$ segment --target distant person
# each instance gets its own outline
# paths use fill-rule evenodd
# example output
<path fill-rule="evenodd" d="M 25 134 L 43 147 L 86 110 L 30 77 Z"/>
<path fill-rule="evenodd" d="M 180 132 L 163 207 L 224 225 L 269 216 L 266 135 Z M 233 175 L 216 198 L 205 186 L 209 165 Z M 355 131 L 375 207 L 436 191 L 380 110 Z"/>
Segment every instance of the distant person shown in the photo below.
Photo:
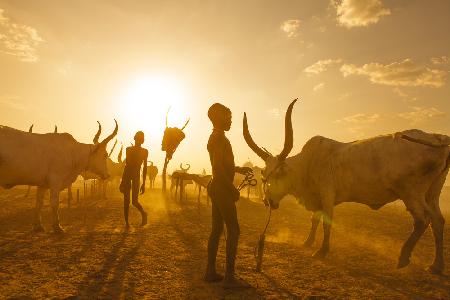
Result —
<path fill-rule="evenodd" d="M 128 218 L 129 213 L 130 197 L 130 191 L 131 189 L 132 203 L 140 212 L 142 217 L 141 227 L 147 225 L 147 214 L 141 205 L 138 200 L 140 180 L 140 173 L 141 167 L 143 164 L 142 183 L 140 190 L 141 194 L 144 194 L 145 190 L 145 183 L 147 172 L 147 164 L 148 150 L 140 146 L 144 143 L 144 134 L 141 130 L 134 135 L 135 145 L 130 147 L 126 148 L 126 155 L 125 166 L 120 186 L 120 190 L 124 195 L 124 212 L 125 224 L 128 229 L 129 225 Z"/>
<path fill-rule="evenodd" d="M 207 147 L 209 153 L 212 170 L 212 180 L 208 189 L 212 204 L 212 229 L 208 243 L 208 263 L 204 280 L 208 282 L 217 282 L 223 280 L 223 284 L 225 288 L 239 288 L 250 287 L 248 284 L 235 278 L 235 261 L 240 230 L 237 217 L 237 213 L 235 203 L 240 197 L 240 193 L 233 184 L 234 174 L 237 172 L 245 175 L 253 170 L 249 168 L 244 168 L 236 167 L 234 161 L 234 157 L 231 145 L 224 132 L 230 130 L 232 121 L 231 119 L 232 115 L 230 109 L 219 103 L 215 103 L 208 109 L 208 116 L 213 125 L 213 131 L 210 136 Z M 226 249 L 226 268 L 225 277 L 216 272 L 216 259 L 220 237 L 223 231 L 224 224 L 225 222 L 227 230 Z"/>

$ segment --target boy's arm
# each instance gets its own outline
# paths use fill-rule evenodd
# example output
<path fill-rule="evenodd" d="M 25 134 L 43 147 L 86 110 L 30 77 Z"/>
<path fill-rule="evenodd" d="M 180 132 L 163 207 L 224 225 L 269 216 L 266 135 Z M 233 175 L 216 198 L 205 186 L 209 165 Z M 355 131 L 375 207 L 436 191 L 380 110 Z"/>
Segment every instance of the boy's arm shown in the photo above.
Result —
<path fill-rule="evenodd" d="M 235 168 L 235 172 L 243 175 L 246 175 L 250 173 L 253 173 L 253 170 L 249 167 L 242 167 L 236 166 Z"/>
<path fill-rule="evenodd" d="M 147 164 L 148 152 L 145 148 L 145 153 L 143 163 L 142 183 L 140 190 L 142 195 L 145 191 L 145 184 L 147 173 Z"/>

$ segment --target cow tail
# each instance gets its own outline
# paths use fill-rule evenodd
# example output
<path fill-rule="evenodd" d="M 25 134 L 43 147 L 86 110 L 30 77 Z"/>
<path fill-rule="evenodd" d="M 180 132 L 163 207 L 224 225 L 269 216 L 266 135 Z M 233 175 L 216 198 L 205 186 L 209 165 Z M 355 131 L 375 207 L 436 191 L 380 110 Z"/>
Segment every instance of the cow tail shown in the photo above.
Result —
<path fill-rule="evenodd" d="M 446 161 L 446 165 L 444 169 L 445 170 L 447 170 L 449 168 L 450 162 L 450 150 Z"/>

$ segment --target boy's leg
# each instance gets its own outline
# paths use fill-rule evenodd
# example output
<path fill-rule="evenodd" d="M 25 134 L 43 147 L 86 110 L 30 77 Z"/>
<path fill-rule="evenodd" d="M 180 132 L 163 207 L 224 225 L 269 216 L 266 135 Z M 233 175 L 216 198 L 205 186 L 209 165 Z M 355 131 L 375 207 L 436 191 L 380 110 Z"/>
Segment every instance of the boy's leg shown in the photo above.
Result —
<path fill-rule="evenodd" d="M 138 200 L 139 192 L 140 182 L 139 178 L 132 180 L 132 203 L 140 212 L 142 217 L 142 221 L 141 226 L 143 226 L 147 224 L 147 215 L 142 206 L 139 202 Z"/>
<path fill-rule="evenodd" d="M 208 263 L 206 273 L 204 279 L 209 282 L 221 281 L 224 277 L 216 273 L 216 259 L 220 237 L 223 231 L 223 219 L 218 207 L 214 200 L 212 200 L 212 228 L 208 243 Z"/>
<path fill-rule="evenodd" d="M 129 181 L 130 180 L 126 180 L 121 183 L 122 185 L 121 189 L 124 195 L 124 213 L 125 223 L 126 227 L 129 227 L 128 217 L 129 215 L 130 195 L 131 185 Z"/>
<path fill-rule="evenodd" d="M 225 223 L 227 229 L 226 252 L 226 271 L 224 281 L 224 288 L 247 288 L 251 286 L 249 284 L 241 280 L 235 279 L 235 262 L 237 251 L 238 242 L 240 231 L 237 216 L 237 212 L 234 200 L 229 197 L 223 197 L 218 201 L 221 214 Z"/>

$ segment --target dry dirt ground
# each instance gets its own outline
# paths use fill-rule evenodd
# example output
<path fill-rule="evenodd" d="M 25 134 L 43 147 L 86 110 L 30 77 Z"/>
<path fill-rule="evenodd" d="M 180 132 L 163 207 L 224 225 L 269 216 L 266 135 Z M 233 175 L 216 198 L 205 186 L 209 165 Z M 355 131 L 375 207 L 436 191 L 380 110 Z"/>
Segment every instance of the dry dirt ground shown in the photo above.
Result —
<path fill-rule="evenodd" d="M 132 228 L 127 232 L 123 227 L 121 194 L 110 190 L 108 200 L 87 200 L 68 209 L 63 193 L 61 209 L 61 223 L 67 232 L 61 236 L 50 232 L 50 211 L 47 197 L 42 219 L 48 232 L 35 234 L 31 230 L 34 202 L 32 193 L 28 199 L 23 199 L 24 189 L 16 188 L 11 190 L 0 190 L 0 299 L 9 299 L 236 299 L 450 299 L 450 281 L 449 270 L 442 276 L 432 276 L 424 270 L 432 261 L 434 250 L 433 239 L 430 229 L 425 233 L 414 251 L 410 266 L 401 270 L 396 269 L 397 258 L 402 244 L 412 229 L 412 220 L 401 203 L 391 204 L 377 211 L 355 204 L 344 204 L 337 207 L 333 226 L 330 255 L 322 261 L 310 256 L 318 248 L 322 232 L 318 231 L 318 240 L 312 249 L 303 248 L 302 243 L 310 226 L 308 212 L 292 200 L 286 199 L 273 214 L 267 237 L 262 274 L 255 272 L 254 246 L 266 220 L 266 209 L 259 202 L 242 199 L 237 203 L 241 234 L 237 263 L 237 273 L 253 287 L 247 290 L 235 291 L 224 290 L 220 284 L 208 284 L 201 281 L 206 262 L 206 246 L 210 225 L 210 210 L 204 198 L 199 206 L 193 193 L 187 202 L 179 203 L 172 200 L 164 200 L 159 191 L 149 191 L 140 199 L 149 214 L 149 226 L 139 228 L 140 218 L 135 208 L 130 209 Z M 450 227 L 445 225 L 445 261 L 450 271 Z M 222 273 L 224 268 L 224 244 L 222 239 L 218 260 L 218 268 Z M 440 201 L 450 205 L 450 198 L 447 192 Z M 450 214 L 447 210 L 445 219 L 450 220 Z"/>

